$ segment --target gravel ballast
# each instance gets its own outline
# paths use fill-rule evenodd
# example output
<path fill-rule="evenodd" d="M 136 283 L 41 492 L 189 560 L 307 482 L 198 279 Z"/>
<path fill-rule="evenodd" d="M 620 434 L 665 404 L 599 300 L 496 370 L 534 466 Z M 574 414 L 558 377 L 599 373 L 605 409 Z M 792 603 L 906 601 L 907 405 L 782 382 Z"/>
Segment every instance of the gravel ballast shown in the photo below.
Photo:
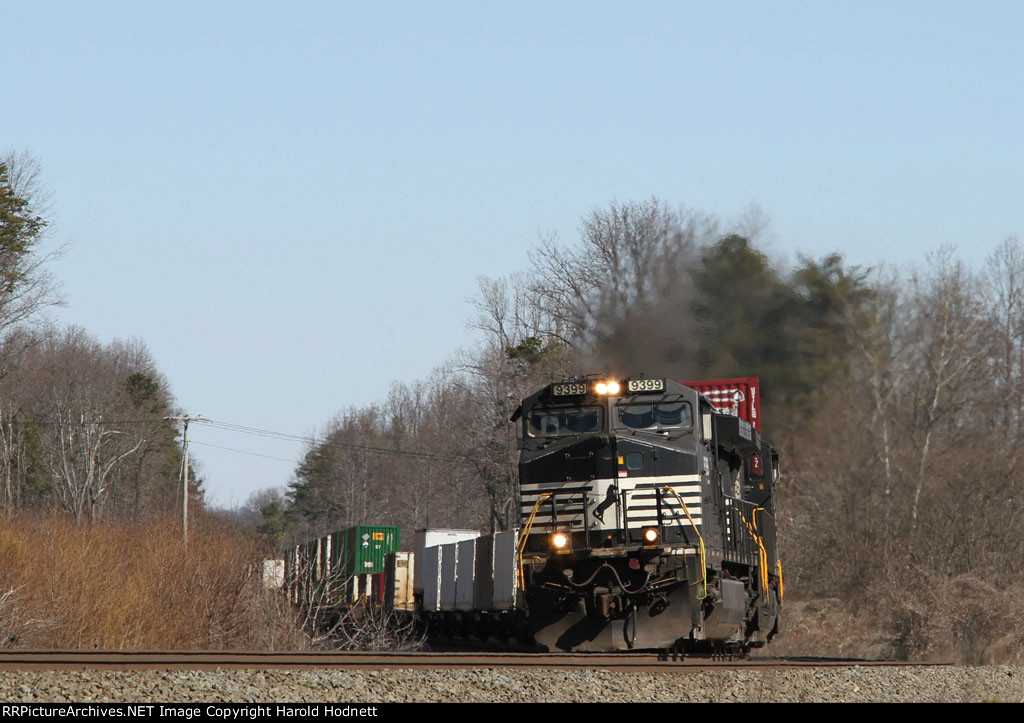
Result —
<path fill-rule="evenodd" d="M 118 702 L 229 702 L 250 703 L 285 702 L 767 702 L 1024 702 L 1024 666 L 944 667 L 882 667 L 768 669 L 640 673 L 603 670 L 570 671 L 493 669 L 428 671 L 416 670 L 345 671 L 335 670 L 109 671 L 48 671 L 0 672 L 0 699 L 7 703 Z"/>

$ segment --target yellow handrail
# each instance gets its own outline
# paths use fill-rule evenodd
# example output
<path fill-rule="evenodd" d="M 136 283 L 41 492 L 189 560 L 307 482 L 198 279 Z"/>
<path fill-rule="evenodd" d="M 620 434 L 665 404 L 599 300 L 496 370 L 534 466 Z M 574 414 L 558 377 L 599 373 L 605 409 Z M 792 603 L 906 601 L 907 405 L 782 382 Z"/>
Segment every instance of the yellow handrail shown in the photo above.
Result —
<path fill-rule="evenodd" d="M 532 510 L 527 522 L 523 527 L 520 538 L 517 544 L 516 557 L 518 572 L 518 577 L 519 589 L 522 590 L 525 586 L 525 577 L 523 561 L 523 554 L 525 551 L 526 542 L 531 531 L 534 520 L 537 513 L 542 502 L 553 496 L 553 493 L 542 493 L 538 498 Z"/>
<path fill-rule="evenodd" d="M 761 588 L 767 596 L 768 586 L 767 554 L 760 536 L 750 522 L 747 521 L 738 507 L 734 507 L 737 513 L 748 529 L 757 544 L 759 549 L 759 553 Z"/>
<path fill-rule="evenodd" d="M 784 592 L 783 574 L 782 569 L 781 558 L 777 558 L 777 572 L 779 580 L 779 605 L 781 606 L 783 602 Z M 756 531 L 757 527 L 756 513 L 753 517 L 754 527 Z M 761 507 L 757 507 L 754 512 L 761 511 L 766 512 L 765 508 Z"/>
<path fill-rule="evenodd" d="M 701 574 L 703 586 L 703 593 L 697 598 L 703 600 L 707 595 L 706 555 L 705 550 L 705 545 L 701 534 L 688 510 L 687 506 L 678 494 L 675 489 L 669 486 L 663 486 L 658 489 L 669 492 L 674 496 L 679 503 L 696 534 L 699 541 L 699 545 L 701 569 Z"/>

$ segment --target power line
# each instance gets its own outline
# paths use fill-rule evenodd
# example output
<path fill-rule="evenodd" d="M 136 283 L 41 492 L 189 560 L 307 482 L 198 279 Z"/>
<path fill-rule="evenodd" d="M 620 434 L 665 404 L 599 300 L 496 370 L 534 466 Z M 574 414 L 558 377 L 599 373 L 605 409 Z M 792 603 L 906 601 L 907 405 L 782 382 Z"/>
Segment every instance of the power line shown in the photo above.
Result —
<path fill-rule="evenodd" d="M 118 420 L 66 420 L 68 421 L 46 419 L 38 420 L 33 420 L 22 417 L 8 419 L 3 419 L 0 423 L 4 425 L 11 424 L 41 426 L 54 426 L 58 425 L 79 426 L 114 425 L 125 425 L 144 424 L 151 425 L 162 421 L 166 421 L 167 418 L 162 418 Z"/>
<path fill-rule="evenodd" d="M 385 454 L 432 461 L 462 463 L 489 464 L 490 461 L 463 455 L 448 455 L 347 442 L 331 441 L 310 436 L 281 432 L 203 418 L 192 417 L 190 421 L 216 429 L 271 439 L 301 443 L 316 447 L 325 447 L 379 454 Z M 13 424 L 44 426 L 54 426 L 66 424 L 70 426 L 92 425 L 111 425 L 109 426 L 152 424 L 162 421 L 176 420 L 182 422 L 182 415 L 164 417 L 163 420 L 152 419 L 118 420 L 82 420 L 66 422 L 51 420 L 30 420 L 22 418 L 12 420 Z M 301 462 L 224 447 L 219 448 L 228 451 L 301 464 Z M 191 443 L 214 447 L 218 446 L 191 440 Z"/>
<path fill-rule="evenodd" d="M 466 456 L 441 455 L 432 453 L 407 450 L 346 442 L 323 440 L 313 437 L 280 432 L 213 420 L 202 420 L 203 424 L 214 428 L 268 438 L 305 443 L 315 447 L 326 447 L 366 452 L 380 454 L 388 454 L 419 459 L 449 462 L 487 464 L 489 461 Z"/>
<path fill-rule="evenodd" d="M 196 445 L 229 451 L 241 454 L 275 460 L 297 465 L 301 463 L 299 460 L 284 458 L 268 455 L 242 450 L 202 442 L 192 439 L 189 444 Z"/>

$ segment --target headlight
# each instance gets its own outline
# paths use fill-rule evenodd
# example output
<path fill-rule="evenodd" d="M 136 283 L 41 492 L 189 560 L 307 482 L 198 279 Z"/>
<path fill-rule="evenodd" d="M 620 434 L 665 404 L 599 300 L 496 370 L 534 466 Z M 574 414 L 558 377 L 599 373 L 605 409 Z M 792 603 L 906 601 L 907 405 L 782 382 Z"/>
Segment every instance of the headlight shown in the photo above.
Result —
<path fill-rule="evenodd" d="M 649 527 L 642 530 L 642 538 L 645 545 L 652 545 L 657 543 L 660 537 L 658 528 L 653 527 Z"/>
<path fill-rule="evenodd" d="M 616 381 L 608 381 L 606 382 L 599 382 L 595 384 L 594 389 L 595 393 L 602 396 L 609 395 L 618 395 L 621 390 L 620 384 Z"/>
<path fill-rule="evenodd" d="M 563 532 L 554 532 L 551 537 L 551 545 L 556 549 L 565 549 L 569 542 L 569 535 Z"/>

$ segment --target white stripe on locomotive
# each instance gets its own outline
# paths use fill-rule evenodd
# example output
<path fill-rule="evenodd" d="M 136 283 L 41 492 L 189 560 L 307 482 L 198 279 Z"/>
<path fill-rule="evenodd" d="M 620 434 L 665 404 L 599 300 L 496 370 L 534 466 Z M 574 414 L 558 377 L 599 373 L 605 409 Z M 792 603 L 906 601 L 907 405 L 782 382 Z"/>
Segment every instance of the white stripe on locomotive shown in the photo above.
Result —
<path fill-rule="evenodd" d="M 684 503 L 695 525 L 701 526 L 702 500 L 700 474 L 653 477 L 632 477 L 613 479 L 599 479 L 576 482 L 569 481 L 520 484 L 521 517 L 524 523 L 533 510 L 537 499 L 544 492 L 555 493 L 555 509 L 553 515 L 550 499 L 540 504 L 533 524 L 547 530 L 557 517 L 559 527 L 584 528 L 583 495 L 587 495 L 592 506 L 606 499 L 609 487 L 616 486 L 627 502 L 627 523 L 630 530 L 657 523 L 657 502 L 656 487 L 670 486 Z M 674 495 L 662 495 L 662 520 L 664 524 L 689 524 Z M 591 519 L 587 527 L 592 530 L 616 529 L 618 525 L 615 514 L 610 507 L 604 515 L 604 520 Z"/>

